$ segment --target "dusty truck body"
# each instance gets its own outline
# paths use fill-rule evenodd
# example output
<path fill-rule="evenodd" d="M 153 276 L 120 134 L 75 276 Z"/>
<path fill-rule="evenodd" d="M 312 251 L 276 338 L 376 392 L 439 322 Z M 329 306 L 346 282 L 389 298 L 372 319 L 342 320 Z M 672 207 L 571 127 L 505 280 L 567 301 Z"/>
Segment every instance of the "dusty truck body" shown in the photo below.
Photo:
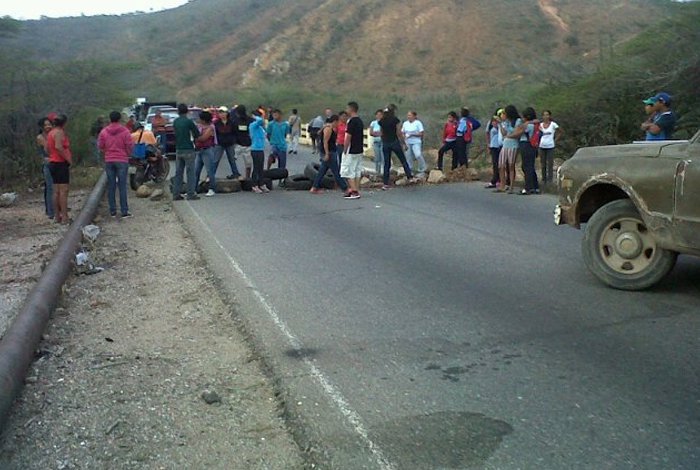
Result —
<path fill-rule="evenodd" d="M 635 290 L 648 288 L 660 280 L 673 268 L 678 254 L 700 256 L 700 131 L 689 141 L 661 141 L 643 142 L 626 145 L 582 148 L 559 169 L 557 177 L 559 203 L 555 209 L 555 224 L 566 224 L 579 228 L 585 224 L 582 248 L 584 261 L 593 274 L 610 286 L 618 289 Z"/>

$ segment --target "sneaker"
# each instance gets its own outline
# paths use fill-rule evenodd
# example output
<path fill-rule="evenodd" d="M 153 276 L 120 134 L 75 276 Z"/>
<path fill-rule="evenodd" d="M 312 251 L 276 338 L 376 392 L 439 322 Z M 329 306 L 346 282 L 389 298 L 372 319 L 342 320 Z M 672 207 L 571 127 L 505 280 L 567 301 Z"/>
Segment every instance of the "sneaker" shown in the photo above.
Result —
<path fill-rule="evenodd" d="M 261 194 L 264 192 L 258 186 L 254 186 L 251 191 L 257 194 Z"/>
<path fill-rule="evenodd" d="M 391 189 L 391 186 L 389 185 L 383 185 L 381 188 L 382 191 L 387 191 Z"/>
<path fill-rule="evenodd" d="M 308 191 L 312 194 L 323 194 L 324 192 L 325 191 L 319 188 L 313 188 L 313 187 Z"/>
<path fill-rule="evenodd" d="M 173 201 L 179 201 L 184 200 L 183 196 L 181 195 L 177 195 L 173 197 Z"/>
<path fill-rule="evenodd" d="M 488 189 L 492 189 L 497 187 L 497 185 L 493 183 L 489 183 L 485 185 L 485 188 Z"/>
<path fill-rule="evenodd" d="M 530 192 L 533 194 L 540 194 L 540 190 L 539 189 L 535 189 Z"/>
<path fill-rule="evenodd" d="M 361 197 L 360 193 L 356 191 L 352 191 L 350 194 L 350 199 L 357 199 L 361 198 Z"/>
<path fill-rule="evenodd" d="M 352 191 L 345 192 L 343 198 L 348 199 L 355 199 L 354 194 Z"/>
<path fill-rule="evenodd" d="M 524 189 L 523 188 L 520 192 L 520 195 L 528 195 L 531 193 L 528 190 Z"/>
<path fill-rule="evenodd" d="M 216 194 L 214 190 L 210 189 L 209 189 L 205 196 L 208 197 L 212 197 Z"/>
<path fill-rule="evenodd" d="M 112 212 L 114 213 L 110 213 L 110 215 L 112 218 L 116 218 L 117 214 L 116 212 Z"/>
<path fill-rule="evenodd" d="M 265 185 L 261 186 L 260 187 L 261 191 L 264 193 L 269 193 L 270 191 L 270 189 Z"/>
<path fill-rule="evenodd" d="M 189 196 L 185 199 L 192 201 L 190 200 L 199 200 L 200 198 L 199 196 L 195 194 L 195 195 Z"/>
<path fill-rule="evenodd" d="M 123 219 L 131 218 L 134 216 L 130 213 L 125 213 L 127 214 L 122 214 L 121 217 Z"/>

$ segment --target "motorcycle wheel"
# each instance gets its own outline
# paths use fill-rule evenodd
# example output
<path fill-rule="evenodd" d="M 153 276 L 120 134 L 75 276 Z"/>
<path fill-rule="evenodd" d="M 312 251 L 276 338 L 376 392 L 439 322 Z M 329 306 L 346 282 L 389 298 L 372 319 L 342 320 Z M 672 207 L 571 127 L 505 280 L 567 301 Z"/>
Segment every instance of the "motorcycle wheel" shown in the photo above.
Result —
<path fill-rule="evenodd" d="M 137 168 L 135 173 L 130 174 L 130 186 L 132 190 L 136 190 L 144 183 L 145 179 L 145 170 L 142 168 Z"/>

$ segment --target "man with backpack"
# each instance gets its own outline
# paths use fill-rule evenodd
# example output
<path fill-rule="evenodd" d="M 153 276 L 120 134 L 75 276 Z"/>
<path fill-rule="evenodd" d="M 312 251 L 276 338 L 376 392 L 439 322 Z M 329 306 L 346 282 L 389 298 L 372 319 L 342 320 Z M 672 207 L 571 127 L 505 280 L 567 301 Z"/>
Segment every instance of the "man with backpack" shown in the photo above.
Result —
<path fill-rule="evenodd" d="M 457 129 L 457 136 L 454 153 L 456 158 L 453 159 L 452 168 L 453 170 L 460 166 L 464 166 L 468 168 L 470 147 L 473 139 L 473 132 L 481 127 L 481 123 L 470 115 L 470 110 L 466 107 L 461 108 L 461 117 Z"/>

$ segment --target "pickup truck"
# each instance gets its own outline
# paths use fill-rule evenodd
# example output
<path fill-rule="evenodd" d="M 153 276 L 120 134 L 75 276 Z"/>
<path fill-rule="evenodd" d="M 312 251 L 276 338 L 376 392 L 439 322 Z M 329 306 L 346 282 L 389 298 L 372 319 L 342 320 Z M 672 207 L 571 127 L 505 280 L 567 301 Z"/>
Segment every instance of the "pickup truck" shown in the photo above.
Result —
<path fill-rule="evenodd" d="M 700 131 L 689 140 L 640 142 L 625 145 L 581 148 L 559 168 L 557 178 L 559 203 L 554 212 L 555 224 L 566 224 L 578 228 L 585 225 L 582 247 L 583 259 L 588 269 L 604 283 L 614 288 L 625 290 L 641 290 L 653 286 L 671 271 L 679 254 L 700 256 Z"/>

